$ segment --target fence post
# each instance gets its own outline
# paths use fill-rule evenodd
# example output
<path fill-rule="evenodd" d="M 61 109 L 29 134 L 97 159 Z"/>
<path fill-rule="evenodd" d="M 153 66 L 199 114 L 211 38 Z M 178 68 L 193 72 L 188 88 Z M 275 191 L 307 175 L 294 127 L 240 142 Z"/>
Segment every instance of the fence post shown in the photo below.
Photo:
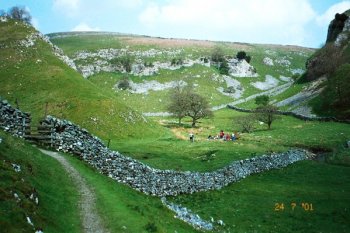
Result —
<path fill-rule="evenodd" d="M 44 118 L 46 118 L 48 110 L 48 102 L 46 102 L 45 107 L 45 113 Z"/>
<path fill-rule="evenodd" d="M 26 134 L 26 118 L 22 118 L 22 132 L 23 136 L 22 134 L 23 138 Z"/>
<path fill-rule="evenodd" d="M 54 142 L 53 137 L 54 139 L 54 126 L 53 128 L 50 124 L 50 144 L 51 148 L 55 147 L 53 146 Z"/>

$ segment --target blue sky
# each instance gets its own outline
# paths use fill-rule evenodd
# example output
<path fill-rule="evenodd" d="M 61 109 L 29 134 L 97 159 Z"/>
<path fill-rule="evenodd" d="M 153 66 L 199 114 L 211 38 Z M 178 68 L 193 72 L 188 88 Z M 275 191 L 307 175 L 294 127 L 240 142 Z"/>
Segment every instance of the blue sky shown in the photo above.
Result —
<path fill-rule="evenodd" d="M 329 23 L 337 12 L 343 12 L 350 8 L 350 0 L 209 0 L 154 0 L 150 1 L 142 0 L 0 0 L 0 9 L 7 10 L 14 5 L 27 6 L 33 18 L 33 25 L 43 33 L 70 31 L 108 31 L 166 37 L 241 42 L 254 43 L 287 44 L 311 47 L 319 47 L 325 40 Z"/>

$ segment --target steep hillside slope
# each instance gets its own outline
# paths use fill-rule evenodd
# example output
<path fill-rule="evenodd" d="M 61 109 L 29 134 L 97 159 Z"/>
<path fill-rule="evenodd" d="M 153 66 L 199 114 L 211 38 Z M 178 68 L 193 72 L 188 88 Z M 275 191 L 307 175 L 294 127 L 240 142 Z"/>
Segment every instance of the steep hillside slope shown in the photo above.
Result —
<path fill-rule="evenodd" d="M 34 232 L 41 229 L 45 232 L 79 232 L 80 228 L 79 212 L 76 206 L 78 199 L 78 193 L 71 180 L 65 173 L 63 169 L 57 161 L 44 155 L 37 149 L 20 139 L 11 136 L 0 130 L 0 167 L 1 171 L 0 176 L 0 224 L 1 232 Z"/>
<path fill-rule="evenodd" d="M 10 101 L 14 106 L 18 105 L 21 110 L 31 112 L 35 122 L 46 114 L 45 113 L 68 119 L 86 128 L 103 139 L 114 138 L 121 138 L 139 134 L 137 132 L 142 129 L 144 132 L 142 136 L 158 131 L 157 127 L 139 114 L 123 104 L 120 103 L 117 98 L 109 93 L 102 90 L 89 81 L 85 79 L 77 72 L 66 64 L 67 63 L 74 67 L 67 57 L 61 56 L 61 60 L 56 56 L 61 52 L 55 47 L 44 37 L 33 28 L 20 22 L 15 21 L 2 18 L 0 22 L 0 95 Z"/>
<path fill-rule="evenodd" d="M 274 96 L 287 90 L 292 84 L 292 79 L 304 72 L 304 65 L 307 58 L 313 53 L 313 49 L 291 46 L 267 45 L 176 39 L 170 39 L 102 32 L 91 32 L 79 33 L 73 32 L 69 33 L 57 33 L 49 35 L 51 41 L 64 50 L 67 55 L 72 59 L 82 74 L 88 79 L 108 92 L 119 97 L 121 101 L 148 115 L 164 115 L 168 101 L 168 91 L 178 83 L 182 85 L 194 85 L 196 91 L 200 94 L 207 97 L 213 109 L 219 109 L 236 100 L 266 91 L 270 91 L 270 95 Z M 216 68 L 216 64 L 212 58 L 215 50 L 221 50 L 228 65 L 228 74 L 223 74 Z M 272 98 L 274 102 L 278 102 L 297 93 L 305 85 L 300 85 L 281 96 Z M 236 54 L 243 50 L 251 59 L 247 61 L 237 59 Z M 121 80 L 128 80 L 130 89 L 124 90 L 120 89 Z"/>
<path fill-rule="evenodd" d="M 336 14 L 334 19 L 331 21 L 329 26 L 326 44 L 313 55 L 306 63 L 307 70 L 301 81 L 323 80 L 328 80 L 322 86 L 323 90 L 319 97 L 312 102 L 314 109 L 319 115 L 331 115 L 343 118 L 350 119 L 350 37 L 350 10 L 341 14 Z"/>

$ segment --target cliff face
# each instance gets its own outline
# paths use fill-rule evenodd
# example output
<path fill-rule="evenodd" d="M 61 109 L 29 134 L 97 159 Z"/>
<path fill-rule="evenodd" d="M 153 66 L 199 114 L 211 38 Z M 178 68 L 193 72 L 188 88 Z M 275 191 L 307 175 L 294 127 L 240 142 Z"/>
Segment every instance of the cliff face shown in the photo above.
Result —
<path fill-rule="evenodd" d="M 335 72 L 340 66 L 350 61 L 350 54 L 348 49 L 350 42 L 350 18 L 348 15 L 350 11 L 340 14 L 336 14 L 334 19 L 329 24 L 327 37 L 326 44 L 320 49 L 311 57 L 310 57 L 306 63 L 306 80 L 311 81 L 315 80 L 324 76 L 328 76 Z"/>
<path fill-rule="evenodd" d="M 337 39 L 338 35 L 342 32 L 345 24 L 345 21 L 350 17 L 344 13 L 340 14 L 338 12 L 335 16 L 335 17 L 331 22 L 328 28 L 328 31 L 326 43 L 333 42 Z"/>
<path fill-rule="evenodd" d="M 314 103 L 313 110 L 320 115 L 334 116 L 341 118 L 350 119 L 350 39 L 350 9 L 348 11 L 342 14 L 336 14 L 334 19 L 330 23 L 326 42 L 325 46 L 320 49 L 307 61 L 306 66 L 307 70 L 304 77 L 304 80 L 309 81 L 317 80 L 322 77 L 328 79 L 325 83 L 324 89 Z"/>

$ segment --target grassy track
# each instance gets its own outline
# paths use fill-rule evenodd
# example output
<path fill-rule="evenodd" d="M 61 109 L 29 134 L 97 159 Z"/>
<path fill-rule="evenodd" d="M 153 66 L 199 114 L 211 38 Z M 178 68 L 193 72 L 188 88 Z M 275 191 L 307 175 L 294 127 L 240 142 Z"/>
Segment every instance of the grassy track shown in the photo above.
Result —
<path fill-rule="evenodd" d="M 133 190 L 125 185 L 120 184 L 105 176 L 97 172 L 90 167 L 79 160 L 68 155 L 66 157 L 70 162 L 81 174 L 92 187 L 94 187 L 97 199 L 96 201 L 98 210 L 106 227 L 112 232 L 176 232 L 174 231 L 186 233 L 198 232 L 188 225 L 179 220 L 173 218 L 174 214 L 163 206 L 159 198 L 145 195 Z"/>
<path fill-rule="evenodd" d="M 22 140 L 14 138 L 0 131 L 0 137 L 2 141 L 0 144 L 0 165 L 1 169 L 0 178 L 0 227 L 2 232 L 33 232 L 33 227 L 27 223 L 26 217 L 29 216 L 36 229 L 42 228 L 44 232 L 80 232 L 81 228 L 77 204 L 79 198 L 76 190 L 72 182 L 61 166 L 56 160 L 44 155 L 38 150 Z M 37 206 L 30 196 L 36 190 L 38 197 L 39 203 Z M 21 171 L 16 173 L 11 164 L 20 165 Z M 21 201 L 16 200 L 14 193 L 18 195 Z"/>

